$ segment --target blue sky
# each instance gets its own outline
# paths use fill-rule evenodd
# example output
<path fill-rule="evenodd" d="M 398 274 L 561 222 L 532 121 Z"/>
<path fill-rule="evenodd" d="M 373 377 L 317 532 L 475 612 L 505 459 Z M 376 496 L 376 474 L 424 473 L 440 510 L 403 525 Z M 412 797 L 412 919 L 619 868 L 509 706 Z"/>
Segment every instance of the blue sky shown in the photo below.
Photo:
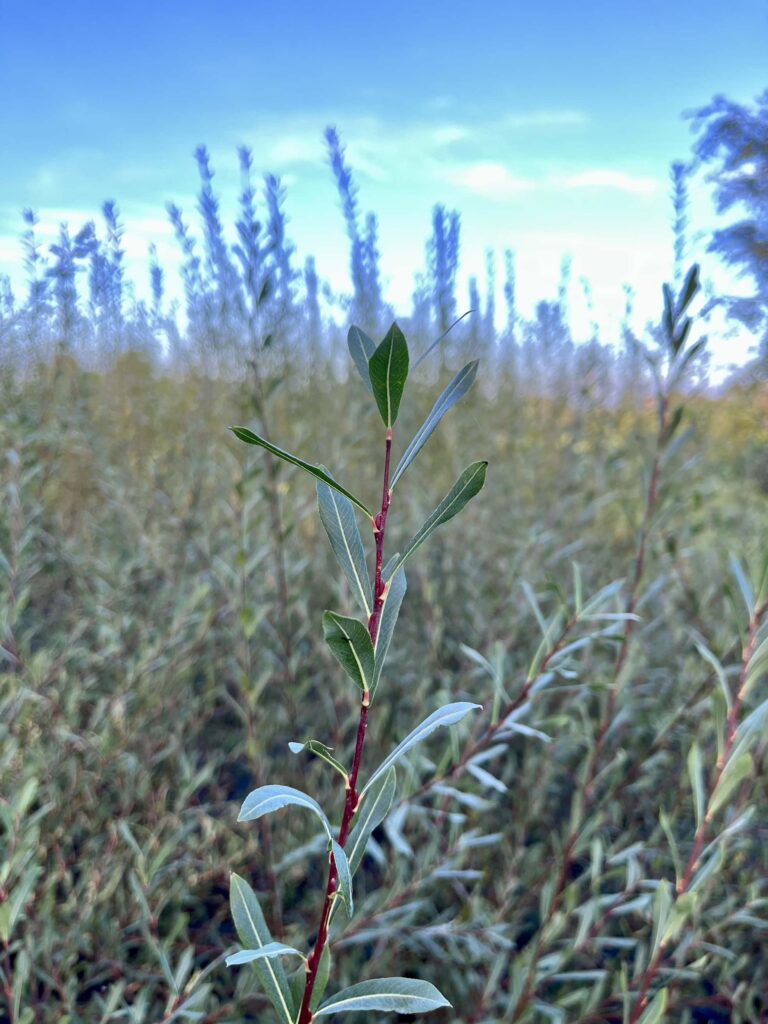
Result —
<path fill-rule="evenodd" d="M 49 233 L 63 217 L 75 227 L 113 197 L 123 212 L 130 265 L 143 289 L 146 248 L 153 240 L 169 268 L 178 260 L 164 205 L 174 199 L 192 214 L 196 182 L 192 149 L 201 141 L 210 147 L 225 214 L 233 210 L 238 184 L 236 145 L 251 145 L 257 170 L 279 172 L 288 188 L 289 230 L 301 256 L 315 253 L 321 273 L 341 288 L 347 280 L 344 228 L 323 150 L 322 131 L 329 122 L 338 126 L 358 175 L 362 205 L 380 216 L 384 276 L 395 304 L 407 303 L 415 271 L 422 267 L 432 205 L 439 201 L 462 210 L 464 271 L 481 273 L 485 246 L 516 249 L 523 307 L 555 291 L 562 254 L 571 253 L 575 281 L 584 273 L 592 280 L 599 319 L 611 330 L 623 305 L 622 283 L 634 283 L 641 312 L 654 311 L 660 279 L 670 272 L 668 163 L 690 155 L 690 132 L 680 113 L 705 103 L 718 91 L 746 102 L 768 85 L 768 7 L 763 0 L 637 3 L 551 0 L 533 4 L 496 0 L 366 3 L 289 0 L 225 2 L 35 3 L 0 0 L 0 270 L 18 276 L 17 241 L 22 207 L 34 207 Z M 694 228 L 706 229 L 714 219 L 704 188 L 694 189 Z"/>

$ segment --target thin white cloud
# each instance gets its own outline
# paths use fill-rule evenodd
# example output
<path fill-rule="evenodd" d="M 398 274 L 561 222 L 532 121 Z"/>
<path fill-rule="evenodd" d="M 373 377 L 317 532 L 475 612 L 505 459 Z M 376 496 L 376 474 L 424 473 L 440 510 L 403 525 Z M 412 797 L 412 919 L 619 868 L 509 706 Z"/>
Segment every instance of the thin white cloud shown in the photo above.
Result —
<path fill-rule="evenodd" d="M 589 119 L 585 113 L 577 110 L 541 110 L 525 112 L 513 113 L 506 116 L 503 120 L 504 125 L 511 128 L 534 127 L 552 127 L 585 125 Z"/>
<path fill-rule="evenodd" d="M 622 171 L 600 168 L 587 170 L 561 179 L 556 183 L 563 187 L 569 189 L 577 189 L 590 188 L 615 190 L 636 195 L 652 195 L 658 191 L 660 184 L 656 179 L 650 177 L 633 175 Z"/>
<path fill-rule="evenodd" d="M 504 164 L 494 161 L 482 161 L 443 171 L 445 179 L 463 187 L 474 194 L 489 199 L 504 200 L 535 188 L 535 183 L 528 179 L 513 175 Z"/>
<path fill-rule="evenodd" d="M 303 163 L 321 164 L 324 158 L 323 143 L 319 132 L 313 130 L 304 134 L 295 134 L 277 139 L 268 151 L 268 164 L 278 166 L 293 165 Z"/>
<path fill-rule="evenodd" d="M 449 145 L 456 142 L 462 141 L 470 137 L 472 133 L 467 127 L 459 124 L 447 124 L 434 129 L 431 133 L 430 138 L 433 143 L 438 146 Z"/>

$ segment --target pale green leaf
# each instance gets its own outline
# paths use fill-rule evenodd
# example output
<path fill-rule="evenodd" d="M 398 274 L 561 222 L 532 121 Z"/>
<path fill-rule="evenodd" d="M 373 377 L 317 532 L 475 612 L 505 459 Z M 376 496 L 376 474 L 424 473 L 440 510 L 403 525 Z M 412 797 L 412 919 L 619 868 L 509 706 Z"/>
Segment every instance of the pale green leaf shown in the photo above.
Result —
<path fill-rule="evenodd" d="M 230 903 L 233 920 L 240 940 L 245 947 L 258 949 L 268 945 L 273 941 L 263 916 L 257 897 L 246 881 L 236 874 L 232 872 L 230 888 Z M 294 1024 L 295 1010 L 292 996 L 285 972 L 280 961 L 268 958 L 262 961 L 255 961 L 254 966 L 263 988 L 278 1016 L 281 1024 Z"/>
<path fill-rule="evenodd" d="M 639 1019 L 638 1024 L 659 1024 L 664 1019 L 668 998 L 668 993 L 667 989 L 662 989 L 656 994 Z"/>
<path fill-rule="evenodd" d="M 230 427 L 236 437 L 245 443 L 262 447 L 277 457 L 304 470 L 345 496 L 371 519 L 373 518 L 370 511 L 361 501 L 335 481 L 332 477 L 320 467 L 307 462 L 289 453 L 244 427 Z"/>
<path fill-rule="evenodd" d="M 469 391 L 476 377 L 479 361 L 474 360 L 463 367 L 438 398 L 433 408 L 407 448 L 396 468 L 389 488 L 393 490 L 399 480 L 424 446 L 446 413 Z"/>
<path fill-rule="evenodd" d="M 361 605 L 366 617 L 370 616 L 373 604 L 372 588 L 361 537 L 357 523 L 352 502 L 345 496 L 325 483 L 319 482 L 317 488 L 319 513 L 333 550 L 349 582 L 355 597 Z"/>
<path fill-rule="evenodd" d="M 331 844 L 332 853 L 338 876 L 338 892 L 347 909 L 347 914 L 351 918 L 354 912 L 352 880 L 352 874 L 349 862 L 345 851 L 335 839 Z"/>
<path fill-rule="evenodd" d="M 227 957 L 225 962 L 227 966 L 235 966 L 253 962 L 262 959 L 274 958 L 285 955 L 304 956 L 301 952 L 293 947 L 276 942 L 271 942 L 257 949 L 245 949 Z"/>
<path fill-rule="evenodd" d="M 384 774 L 414 746 L 423 741 L 437 729 L 458 723 L 472 710 L 481 708 L 481 705 L 465 702 L 454 702 L 444 706 L 434 712 L 415 729 L 394 749 L 374 772 L 361 792 L 366 793 L 380 776 Z"/>
<path fill-rule="evenodd" d="M 288 742 L 289 749 L 294 753 L 299 753 L 305 751 L 309 752 L 322 759 L 342 775 L 346 783 L 348 780 L 348 772 L 340 762 L 332 756 L 332 749 L 319 741 L 315 740 L 308 740 L 303 743 L 293 742 Z"/>
<path fill-rule="evenodd" d="M 267 814 L 291 805 L 299 806 L 312 811 L 320 820 L 328 836 L 332 839 L 332 831 L 327 818 L 319 804 L 305 793 L 291 787 L 280 785 L 266 785 L 251 792 L 244 801 L 237 819 L 240 823 L 256 820 Z"/>
<path fill-rule="evenodd" d="M 360 328 L 354 325 L 349 328 L 347 339 L 348 347 L 351 356 L 360 376 L 369 392 L 373 393 L 369 370 L 369 361 L 376 349 L 376 343 Z"/>
<path fill-rule="evenodd" d="M 355 824 L 347 840 L 346 849 L 351 871 L 354 875 L 361 862 L 370 836 L 386 817 L 392 805 L 396 790 L 396 770 L 392 768 L 380 775 L 374 783 L 367 788 L 355 818 Z"/>
<path fill-rule="evenodd" d="M 694 740 L 689 752 L 687 760 L 688 771 L 693 795 L 696 823 L 698 828 L 703 821 L 706 807 L 706 801 L 703 764 L 699 744 Z"/>
<path fill-rule="evenodd" d="M 416 979 L 400 978 L 386 978 L 363 982 L 345 989 L 328 999 L 315 1013 L 316 1018 L 345 1012 L 360 1011 L 396 1012 L 403 1014 L 415 1014 L 427 1012 L 451 1005 L 439 991 L 430 983 Z"/>
<path fill-rule="evenodd" d="M 482 461 L 474 463 L 466 468 L 448 493 L 407 546 L 392 572 L 401 567 L 406 561 L 431 534 L 434 530 L 448 521 L 461 511 L 465 506 L 482 488 L 485 482 L 488 462 Z"/>
<path fill-rule="evenodd" d="M 373 676 L 371 686 L 371 699 L 373 699 L 380 680 L 399 614 L 401 605 L 407 590 L 407 582 L 405 572 L 402 567 L 395 574 L 388 583 L 383 609 L 381 615 L 376 641 Z"/>
<path fill-rule="evenodd" d="M 718 783 L 712 795 L 707 812 L 707 819 L 711 819 L 723 806 L 738 787 L 751 773 L 753 766 L 752 753 L 746 752 L 738 756 L 730 758 L 726 764 Z"/>

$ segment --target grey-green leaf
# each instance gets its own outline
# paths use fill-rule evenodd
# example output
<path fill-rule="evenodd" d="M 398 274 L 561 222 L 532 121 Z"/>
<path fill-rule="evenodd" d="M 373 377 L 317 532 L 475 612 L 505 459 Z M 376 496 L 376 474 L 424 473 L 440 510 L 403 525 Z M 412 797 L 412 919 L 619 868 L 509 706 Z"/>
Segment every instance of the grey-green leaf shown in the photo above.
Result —
<path fill-rule="evenodd" d="M 272 938 L 263 916 L 257 897 L 246 881 L 236 874 L 232 872 L 230 887 L 230 906 L 236 930 L 243 945 L 249 948 L 262 948 L 273 942 Z M 253 962 L 263 988 L 274 1008 L 282 1024 L 294 1024 L 295 1010 L 293 999 L 284 969 L 279 961 L 268 958 L 262 961 Z"/>
<path fill-rule="evenodd" d="M 701 826 L 703 821 L 706 807 L 706 801 L 704 775 L 704 768 L 699 743 L 695 739 L 688 753 L 687 765 L 693 796 L 696 823 L 697 828 Z"/>
<path fill-rule="evenodd" d="M 396 770 L 391 768 L 382 774 L 373 784 L 369 786 L 356 816 L 356 822 L 347 840 L 346 849 L 351 871 L 353 875 L 361 863 L 370 836 L 386 817 L 393 803 L 396 791 Z"/>
<path fill-rule="evenodd" d="M 445 705 L 434 712 L 415 729 L 394 749 L 374 772 L 361 793 L 366 793 L 380 776 L 385 773 L 411 748 L 424 740 L 437 729 L 455 724 L 462 720 L 470 710 L 479 709 L 482 705 L 466 702 L 456 702 Z"/>
<path fill-rule="evenodd" d="M 323 616 L 323 630 L 325 639 L 334 656 L 350 677 L 365 694 L 370 690 L 374 671 L 374 650 L 367 628 L 358 620 L 327 610 Z"/>
<path fill-rule="evenodd" d="M 345 989 L 325 1001 L 315 1014 L 316 1017 L 354 1011 L 366 1011 L 395 1012 L 403 1014 L 415 1014 L 427 1012 L 451 1005 L 439 991 L 430 983 L 416 979 L 402 978 L 386 978 L 363 982 Z"/>
<path fill-rule="evenodd" d="M 363 382 L 370 393 L 373 393 L 369 370 L 369 361 L 376 349 L 375 342 L 360 328 L 356 326 L 351 326 L 348 332 L 347 341 L 350 354 Z"/>
<path fill-rule="evenodd" d="M 330 824 L 320 805 L 312 798 L 301 791 L 288 786 L 276 785 L 267 785 L 256 789 L 247 796 L 242 806 L 237 821 L 244 822 L 256 820 L 265 815 L 290 805 L 299 806 L 312 811 L 320 820 L 328 836 L 332 839 L 332 832 Z"/>
<path fill-rule="evenodd" d="M 383 340 L 370 358 L 368 368 L 374 397 L 385 425 L 391 428 L 396 421 L 409 367 L 409 353 L 405 338 L 397 323 L 393 323 Z"/>
<path fill-rule="evenodd" d="M 463 367 L 442 393 L 424 422 L 419 429 L 400 460 L 391 481 L 390 489 L 394 489 L 399 480 L 424 446 L 446 413 L 468 392 L 475 380 L 479 363 L 477 359 Z"/>
<path fill-rule="evenodd" d="M 315 740 L 309 740 L 303 743 L 293 742 L 289 742 L 288 746 L 292 753 L 298 753 L 307 751 L 322 759 L 342 775 L 346 783 L 348 780 L 348 772 L 340 762 L 332 756 L 332 749 L 319 741 Z"/>
<path fill-rule="evenodd" d="M 319 513 L 333 550 L 366 616 L 370 616 L 373 604 L 372 589 L 362 541 L 356 519 L 352 502 L 345 496 L 325 483 L 319 482 L 317 488 Z"/>
<path fill-rule="evenodd" d="M 407 546 L 392 571 L 396 571 L 439 526 L 447 522 L 462 510 L 465 506 L 482 488 L 485 483 L 488 461 L 475 462 L 466 468 L 448 493 Z"/>
<path fill-rule="evenodd" d="M 348 915 L 351 919 L 354 912 L 352 881 L 352 873 L 348 859 L 344 850 L 337 841 L 333 839 L 331 847 L 338 877 L 338 892 L 346 907 Z"/>
<path fill-rule="evenodd" d="M 256 434 L 248 428 L 238 426 L 230 428 L 237 438 L 246 443 L 262 447 L 277 457 L 304 470 L 345 496 L 371 519 L 373 518 L 371 512 L 361 501 L 335 481 L 330 475 L 320 467 L 303 460 L 282 449 Z"/>
<path fill-rule="evenodd" d="M 288 946 L 277 942 L 271 942 L 257 949 L 245 949 L 238 952 L 227 957 L 225 962 L 227 966 L 234 966 L 254 962 L 258 960 L 274 958 L 285 955 L 291 955 L 302 956 L 301 952 L 293 947 Z"/>
<path fill-rule="evenodd" d="M 371 699 L 373 699 L 378 686 L 391 642 L 402 602 L 407 590 L 407 582 L 404 569 L 400 568 L 395 574 L 388 585 L 376 640 L 373 676 L 371 687 Z"/>

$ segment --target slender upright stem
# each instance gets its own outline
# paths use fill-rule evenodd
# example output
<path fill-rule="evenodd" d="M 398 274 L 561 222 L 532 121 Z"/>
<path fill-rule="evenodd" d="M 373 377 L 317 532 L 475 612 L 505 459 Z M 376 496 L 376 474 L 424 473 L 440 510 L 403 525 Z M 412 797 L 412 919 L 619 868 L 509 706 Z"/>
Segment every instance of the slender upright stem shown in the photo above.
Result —
<path fill-rule="evenodd" d="M 740 714 L 746 694 L 746 686 L 750 664 L 757 646 L 759 632 L 763 621 L 768 613 L 768 604 L 755 609 L 751 618 L 744 649 L 738 686 L 727 721 L 725 738 L 722 751 L 715 768 L 715 778 L 710 797 L 715 793 L 720 784 L 734 746 L 738 730 Z M 651 988 L 667 955 L 668 942 L 661 941 L 655 955 L 639 981 L 639 995 L 630 1018 L 630 1024 L 637 1024 L 649 1001 Z M 676 887 L 676 900 L 689 891 L 705 844 L 712 816 L 710 811 L 703 818 L 698 826 L 694 837 L 693 846 L 686 868 Z"/>
<path fill-rule="evenodd" d="M 381 511 L 374 517 L 374 533 L 376 549 L 373 605 L 367 626 L 371 640 L 375 647 L 386 593 L 386 582 L 383 578 L 384 548 L 387 520 L 391 497 L 389 484 L 392 438 L 392 431 L 389 427 L 386 434 Z M 297 1024 L 309 1024 L 312 1020 L 311 1001 L 323 952 L 327 944 L 331 914 L 338 883 L 338 870 L 331 854 L 327 887 L 316 942 L 307 962 L 307 979 Z M 359 796 L 357 785 L 368 723 L 370 697 L 366 691 L 362 699 L 352 767 L 349 774 L 344 808 L 338 841 L 341 848 L 345 847 L 353 820 L 359 804 Z"/>

